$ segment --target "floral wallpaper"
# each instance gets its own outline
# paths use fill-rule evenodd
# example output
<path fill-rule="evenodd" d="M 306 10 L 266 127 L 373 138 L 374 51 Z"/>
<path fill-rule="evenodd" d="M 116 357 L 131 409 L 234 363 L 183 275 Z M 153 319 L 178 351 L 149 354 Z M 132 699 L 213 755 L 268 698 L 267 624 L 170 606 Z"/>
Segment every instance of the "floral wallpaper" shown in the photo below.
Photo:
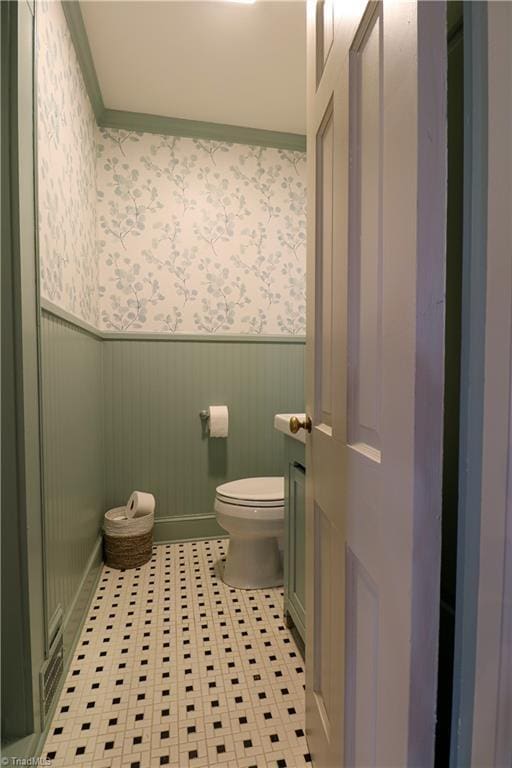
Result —
<path fill-rule="evenodd" d="M 305 329 L 306 168 L 305 153 L 217 142 L 97 128 L 60 2 L 37 2 L 38 205 L 41 296 L 96 327 L 105 330 L 197 334 L 304 335 Z"/>
<path fill-rule="evenodd" d="M 97 150 L 97 242 L 100 267 L 101 327 L 113 331 L 143 331 L 195 334 L 231 334 L 302 335 L 305 331 L 306 172 L 305 153 L 217 142 L 104 129 L 98 129 Z"/>
<path fill-rule="evenodd" d="M 99 320 L 98 252 L 96 246 L 95 120 L 60 2 L 48 2 L 41 0 L 37 5 L 37 103 L 38 125 L 37 149 L 38 153 L 38 193 L 39 249 L 42 296 L 78 317 L 96 326 Z"/>

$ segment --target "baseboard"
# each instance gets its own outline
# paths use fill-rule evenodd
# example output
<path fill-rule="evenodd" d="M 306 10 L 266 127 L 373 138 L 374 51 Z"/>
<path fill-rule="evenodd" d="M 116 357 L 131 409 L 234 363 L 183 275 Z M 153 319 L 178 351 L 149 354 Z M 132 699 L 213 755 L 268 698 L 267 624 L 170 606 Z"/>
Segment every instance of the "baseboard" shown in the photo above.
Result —
<path fill-rule="evenodd" d="M 154 536 L 155 543 L 171 543 L 181 541 L 186 541 L 199 539 L 224 538 L 227 534 L 218 524 L 214 513 L 205 515 L 159 518 L 155 519 Z"/>
<path fill-rule="evenodd" d="M 64 653 L 64 667 L 61 682 L 53 703 L 52 710 L 48 716 L 45 727 L 38 738 L 34 756 L 41 755 L 62 689 L 63 685 L 68 673 L 72 658 L 88 613 L 89 607 L 96 590 L 101 573 L 103 560 L 102 545 L 103 541 L 101 534 L 97 539 L 72 602 L 65 614 L 63 621 Z"/>
<path fill-rule="evenodd" d="M 93 593 L 93 588 L 96 584 L 102 562 L 102 536 L 98 536 L 81 580 L 71 604 L 65 614 L 63 621 L 63 630 L 65 659 L 70 650 L 74 649 L 76 642 L 79 630 L 87 613 L 87 609 Z"/>
<path fill-rule="evenodd" d="M 306 635 L 305 625 L 296 608 L 290 601 L 285 599 L 284 604 L 284 611 L 288 613 L 291 618 L 297 633 L 301 639 L 303 644 L 305 643 L 305 639 Z"/>

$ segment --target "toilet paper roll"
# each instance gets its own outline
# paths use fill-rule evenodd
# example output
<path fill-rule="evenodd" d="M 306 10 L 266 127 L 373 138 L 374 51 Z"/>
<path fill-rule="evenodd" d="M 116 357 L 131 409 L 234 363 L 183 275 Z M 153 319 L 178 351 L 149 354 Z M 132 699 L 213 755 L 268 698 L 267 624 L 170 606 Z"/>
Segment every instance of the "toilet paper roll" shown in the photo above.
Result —
<path fill-rule="evenodd" d="M 134 491 L 128 500 L 126 506 L 126 513 L 129 518 L 137 517 L 151 513 L 154 513 L 155 507 L 155 499 L 153 495 L 149 493 L 140 491 Z"/>
<path fill-rule="evenodd" d="M 154 514 L 153 512 L 137 517 L 130 518 L 126 516 L 126 507 L 119 507 L 107 511 L 104 517 L 104 521 L 103 530 L 106 535 L 112 537 L 131 537 L 144 534 L 152 530 L 154 523 Z"/>
<path fill-rule="evenodd" d="M 111 509 L 107 511 L 104 517 L 104 523 L 107 527 L 109 526 L 112 528 L 119 528 L 122 524 L 128 520 L 126 513 L 126 506 Z"/>
<path fill-rule="evenodd" d="M 223 405 L 219 406 L 209 406 L 209 427 L 210 437 L 219 438 L 225 438 L 228 436 L 229 418 L 227 406 Z"/>

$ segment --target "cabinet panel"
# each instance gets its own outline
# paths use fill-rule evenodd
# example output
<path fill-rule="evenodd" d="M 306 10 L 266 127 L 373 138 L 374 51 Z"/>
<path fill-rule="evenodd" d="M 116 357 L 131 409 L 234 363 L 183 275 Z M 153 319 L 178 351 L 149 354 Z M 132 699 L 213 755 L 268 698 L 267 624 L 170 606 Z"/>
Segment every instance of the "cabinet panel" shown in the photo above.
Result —
<path fill-rule="evenodd" d="M 305 637 L 305 470 L 303 466 L 292 460 L 288 467 L 288 474 L 286 508 L 286 541 L 285 564 L 285 616 L 294 623 L 303 641 Z"/>
<path fill-rule="evenodd" d="M 304 616 L 305 612 L 305 469 L 299 465 L 295 465 L 291 467 L 290 478 L 291 483 L 290 492 L 290 500 L 293 511 L 293 525 L 290 532 L 292 538 L 293 566 L 291 573 L 291 589 L 294 597 Z"/>

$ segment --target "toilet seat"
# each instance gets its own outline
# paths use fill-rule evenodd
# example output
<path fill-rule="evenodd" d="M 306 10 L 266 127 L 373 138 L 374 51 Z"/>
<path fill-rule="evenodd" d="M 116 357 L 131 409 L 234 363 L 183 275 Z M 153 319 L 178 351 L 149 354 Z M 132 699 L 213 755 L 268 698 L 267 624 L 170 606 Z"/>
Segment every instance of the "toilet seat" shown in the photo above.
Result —
<path fill-rule="evenodd" d="M 216 487 L 216 498 L 225 504 L 240 507 L 264 508 L 269 507 L 282 507 L 284 503 L 284 477 L 254 477 L 229 482 Z"/>
<path fill-rule="evenodd" d="M 223 518 L 240 520 L 270 522 L 274 521 L 282 526 L 284 518 L 284 502 L 270 506 L 256 505 L 243 504 L 239 502 L 235 503 L 226 502 L 225 500 L 217 496 L 215 500 L 214 508 L 219 520 L 221 515 Z"/>

